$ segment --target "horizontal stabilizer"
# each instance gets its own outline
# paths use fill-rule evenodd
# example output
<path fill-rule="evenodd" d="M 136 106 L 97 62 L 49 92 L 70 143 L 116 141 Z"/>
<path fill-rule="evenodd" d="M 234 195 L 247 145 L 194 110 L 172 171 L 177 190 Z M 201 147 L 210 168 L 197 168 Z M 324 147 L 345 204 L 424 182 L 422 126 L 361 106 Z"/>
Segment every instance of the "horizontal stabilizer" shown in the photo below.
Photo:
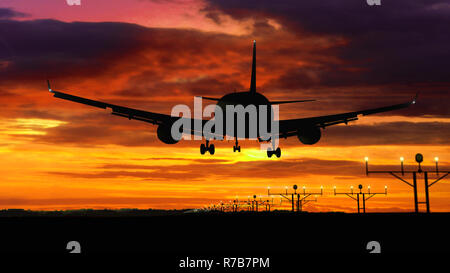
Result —
<path fill-rule="evenodd" d="M 221 99 L 219 98 L 205 97 L 201 96 L 197 96 L 197 97 L 207 100 L 219 101 Z"/>
<path fill-rule="evenodd" d="M 273 101 L 269 103 L 274 104 L 284 104 L 291 103 L 304 102 L 308 102 L 317 101 L 315 100 L 295 100 L 291 101 Z"/>

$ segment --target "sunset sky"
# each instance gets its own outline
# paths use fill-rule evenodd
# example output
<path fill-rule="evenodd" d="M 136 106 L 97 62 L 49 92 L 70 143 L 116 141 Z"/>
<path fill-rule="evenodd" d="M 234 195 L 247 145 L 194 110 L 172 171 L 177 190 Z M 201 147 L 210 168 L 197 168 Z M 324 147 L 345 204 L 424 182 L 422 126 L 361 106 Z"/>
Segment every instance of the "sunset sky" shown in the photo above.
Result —
<path fill-rule="evenodd" d="M 355 211 L 356 203 L 348 197 L 333 196 L 333 185 L 340 191 L 348 191 L 352 185 L 371 186 L 372 191 L 382 191 L 388 185 L 388 195 L 375 196 L 366 203 L 368 212 L 414 210 L 412 188 L 386 175 L 365 176 L 364 157 L 368 155 L 371 169 L 399 169 L 399 157 L 404 156 L 407 170 L 415 169 L 414 155 L 419 152 L 424 155 L 424 168 L 434 171 L 434 157 L 439 157 L 440 169 L 450 170 L 450 50 L 450 4 L 443 0 L 411 1 L 407 0 L 383 1 L 381 6 L 368 6 L 365 0 L 334 1 L 210 0 L 81 0 L 81 6 L 68 6 L 65 0 L 0 0 L 0 171 L 0 209 L 15 208 L 51 210 L 89 208 L 194 208 L 255 194 L 265 194 L 269 185 L 274 191 L 295 184 L 317 192 L 323 184 L 324 196 L 305 206 L 306 211 Z M 113 116 L 108 111 L 53 98 L 47 89 L 46 80 L 51 79 L 53 89 L 89 98 L 169 115 L 173 106 L 180 103 L 192 105 L 194 96 L 219 97 L 229 92 L 247 90 L 250 84 L 252 42 L 255 38 L 257 42 L 257 90 L 271 100 L 314 99 L 319 101 L 280 106 L 280 118 L 298 118 L 346 112 L 407 102 L 419 91 L 418 103 L 410 108 L 362 118 L 350 124 L 327 127 L 317 145 L 305 146 L 295 137 L 280 140 L 282 158 L 269 158 L 254 141 L 241 142 L 242 153 L 233 153 L 233 142 L 215 142 L 216 155 L 199 155 L 200 141 L 183 141 L 175 145 L 165 145 L 157 139 L 155 125 Z M 431 211 L 450 211 L 450 179 L 446 179 L 430 187 Z M 419 179 L 419 198 L 424 201 L 423 182 Z"/>

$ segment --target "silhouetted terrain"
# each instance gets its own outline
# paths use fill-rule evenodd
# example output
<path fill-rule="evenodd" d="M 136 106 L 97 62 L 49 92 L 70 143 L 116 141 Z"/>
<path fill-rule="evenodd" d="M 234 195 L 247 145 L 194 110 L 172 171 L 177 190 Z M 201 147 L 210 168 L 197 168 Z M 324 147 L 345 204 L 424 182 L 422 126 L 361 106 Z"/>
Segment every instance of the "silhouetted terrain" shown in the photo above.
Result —
<path fill-rule="evenodd" d="M 113 210 L 109 209 L 101 210 L 88 209 L 72 210 L 44 211 L 39 211 L 19 209 L 9 209 L 7 210 L 0 210 L 0 217 L 75 217 L 79 216 L 86 217 L 145 217 L 150 216 L 173 215 L 177 215 L 185 213 L 190 210 L 162 210 L 150 209 L 146 210 L 138 209 L 121 209 Z"/>

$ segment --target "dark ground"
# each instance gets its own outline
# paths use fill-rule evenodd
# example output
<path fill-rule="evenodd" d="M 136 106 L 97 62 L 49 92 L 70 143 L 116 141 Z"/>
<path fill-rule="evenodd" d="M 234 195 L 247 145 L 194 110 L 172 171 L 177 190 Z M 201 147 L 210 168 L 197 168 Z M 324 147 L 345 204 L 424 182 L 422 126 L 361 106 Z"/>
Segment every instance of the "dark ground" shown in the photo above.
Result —
<path fill-rule="evenodd" d="M 407 255 L 406 261 L 429 261 L 422 256 L 434 252 L 450 252 L 450 232 L 448 225 L 450 213 L 415 214 L 403 213 L 356 214 L 334 213 L 249 212 L 238 213 L 144 210 L 95 211 L 91 210 L 44 212 L 37 212 L 18 210 L 0 211 L 0 260 L 6 261 L 4 254 L 43 254 L 52 261 L 54 256 L 62 253 L 71 265 L 74 257 L 67 248 L 68 241 L 78 241 L 81 246 L 81 255 L 94 254 L 106 254 L 107 258 L 100 261 L 101 269 L 104 264 L 114 265 L 121 262 L 127 268 L 131 265 L 140 264 L 139 268 L 156 269 L 172 272 L 210 272 L 214 271 L 227 272 L 297 272 L 300 264 L 323 268 L 325 266 L 334 269 L 338 263 L 347 268 L 345 261 L 363 261 L 368 258 L 372 268 L 376 263 L 372 262 L 376 254 L 370 254 L 366 248 L 369 241 L 379 241 L 382 257 L 395 257 L 391 260 L 397 264 L 399 254 Z M 224 257 L 248 257 L 270 259 L 270 267 L 224 268 Z M 194 259 L 211 259 L 222 262 L 211 270 L 186 268 L 180 268 L 180 261 L 187 258 Z M 336 262 L 324 262 L 327 257 Z M 97 255 L 94 262 L 99 263 Z M 410 258 L 415 255 L 418 259 Z"/>
<path fill-rule="evenodd" d="M 450 252 L 450 232 L 448 225 L 450 213 L 414 214 L 399 213 L 385 214 L 305 213 L 277 212 L 239 213 L 168 211 L 142 211 L 134 210 L 112 211 L 85 211 L 56 212 L 0 211 L 0 221 L 1 237 L 0 252 L 29 252 L 68 253 L 66 246 L 69 241 L 77 241 L 81 244 L 82 254 L 135 252 L 146 253 L 156 262 L 169 263 L 171 268 L 176 268 L 180 257 L 221 257 L 225 256 L 240 257 L 271 257 L 272 265 L 287 263 L 294 257 L 322 252 L 343 255 L 369 255 L 366 246 L 369 241 L 379 241 L 382 254 L 429 252 Z"/>

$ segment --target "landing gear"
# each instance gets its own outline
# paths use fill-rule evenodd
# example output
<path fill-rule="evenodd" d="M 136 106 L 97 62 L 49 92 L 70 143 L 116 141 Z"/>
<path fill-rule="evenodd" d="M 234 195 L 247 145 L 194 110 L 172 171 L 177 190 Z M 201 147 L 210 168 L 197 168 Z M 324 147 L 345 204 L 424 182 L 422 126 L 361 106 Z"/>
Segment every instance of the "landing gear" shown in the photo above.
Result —
<path fill-rule="evenodd" d="M 206 153 L 208 151 L 212 156 L 215 152 L 215 148 L 214 144 L 209 145 L 209 140 L 206 140 L 206 144 L 203 144 L 203 142 L 200 146 L 200 152 L 202 155 Z"/>
<path fill-rule="evenodd" d="M 269 158 L 273 156 L 271 155 L 276 155 L 277 158 L 280 158 L 281 156 L 281 149 L 278 147 L 274 152 L 272 149 L 268 149 L 267 151 L 267 155 Z"/>
<path fill-rule="evenodd" d="M 237 152 L 235 151 L 241 152 L 241 148 L 238 144 L 238 140 L 236 135 L 235 140 L 235 146 L 233 146 L 233 152 Z"/>

